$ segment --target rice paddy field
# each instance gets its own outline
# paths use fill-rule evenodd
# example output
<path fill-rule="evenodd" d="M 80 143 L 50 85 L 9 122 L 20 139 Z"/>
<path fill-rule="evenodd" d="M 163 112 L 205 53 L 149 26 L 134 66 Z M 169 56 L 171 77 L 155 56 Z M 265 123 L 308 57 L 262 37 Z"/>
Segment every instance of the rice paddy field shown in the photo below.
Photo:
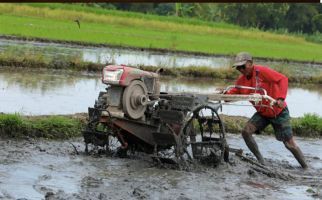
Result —
<path fill-rule="evenodd" d="M 10 35 L 34 38 L 42 38 L 65 41 L 85 42 L 95 44 L 107 44 L 132 47 L 165 49 L 177 51 L 199 52 L 224 55 L 231 55 L 241 51 L 249 51 L 256 57 L 267 58 L 286 59 L 299 61 L 322 62 L 322 45 L 306 41 L 304 37 L 273 33 L 260 31 L 256 29 L 244 29 L 240 27 L 221 23 L 214 23 L 204 22 L 192 19 L 184 19 L 172 17 L 147 15 L 142 14 L 83 7 L 78 4 L 59 4 L 55 3 L 47 4 L 0 4 L 0 35 Z M 75 20 L 79 20 L 80 28 L 75 21 Z"/>

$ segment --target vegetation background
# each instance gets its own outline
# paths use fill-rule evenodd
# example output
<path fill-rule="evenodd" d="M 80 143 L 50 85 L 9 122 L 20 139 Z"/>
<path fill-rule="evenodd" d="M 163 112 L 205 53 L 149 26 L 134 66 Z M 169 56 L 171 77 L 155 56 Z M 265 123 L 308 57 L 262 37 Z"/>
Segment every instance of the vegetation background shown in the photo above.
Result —
<path fill-rule="evenodd" d="M 307 34 L 307 39 L 322 42 L 320 33 L 322 32 L 322 4 L 296 3 L 222 3 L 218 4 L 212 3 L 134 3 L 91 3 L 86 6 L 98 7 L 109 9 L 129 11 L 160 15 L 175 16 L 183 18 L 194 18 L 209 22 L 224 22 L 250 28 L 257 28 L 261 30 L 267 30 L 288 33 Z M 312 34 L 316 36 L 316 37 L 309 36 Z"/>
<path fill-rule="evenodd" d="M 61 41 L 80 42 L 94 44 L 105 44 L 117 46 L 155 49 L 224 55 L 233 55 L 238 52 L 247 50 L 257 57 L 263 58 L 284 59 L 299 61 L 322 62 L 322 49 L 320 27 L 321 4 L 251 4 L 177 3 L 134 3 L 130 4 L 122 3 L 89 3 L 85 4 L 73 3 L 60 4 L 56 3 L 30 3 L 26 4 L 0 4 L 0 35 L 12 35 L 20 37 L 48 39 Z"/>

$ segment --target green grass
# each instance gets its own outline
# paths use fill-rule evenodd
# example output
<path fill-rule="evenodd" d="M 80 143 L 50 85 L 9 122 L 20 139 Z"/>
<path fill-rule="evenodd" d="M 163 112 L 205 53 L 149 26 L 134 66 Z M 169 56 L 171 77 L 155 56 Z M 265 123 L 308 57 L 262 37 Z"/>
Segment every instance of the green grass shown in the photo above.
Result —
<path fill-rule="evenodd" d="M 52 57 L 45 57 L 42 53 L 38 52 L 34 52 L 31 50 L 21 49 L 12 47 L 4 51 L 0 51 L 0 66 L 17 67 L 21 67 L 30 69 L 37 68 L 61 69 L 65 70 L 86 71 L 101 71 L 104 65 L 96 63 L 88 62 L 84 62 L 79 55 L 56 55 Z"/>
<path fill-rule="evenodd" d="M 78 119 L 70 118 L 71 117 L 55 116 L 31 117 L 24 117 L 17 114 L 0 114 L 0 136 L 3 137 L 16 138 L 39 137 L 43 138 L 52 139 L 65 139 L 78 136 L 81 136 L 81 132 L 83 128 L 82 122 Z"/>
<path fill-rule="evenodd" d="M 315 114 L 305 114 L 303 118 L 294 119 L 293 122 L 293 130 L 300 136 L 321 136 L 322 134 L 322 118 Z"/>
<path fill-rule="evenodd" d="M 0 137 L 7 138 L 26 138 L 30 137 L 35 138 L 60 139 L 65 139 L 73 137 L 79 137 L 87 122 L 84 115 L 66 116 L 34 116 L 30 117 L 26 116 L 21 116 L 17 114 L 0 114 Z M 322 118 L 314 114 L 307 114 L 303 117 L 299 118 L 292 118 L 291 121 L 294 135 L 304 137 L 322 137 Z M 247 117 L 239 117 L 222 115 L 221 117 L 224 122 L 226 132 L 240 134 L 248 119 Z M 273 135 L 273 130 L 271 126 L 268 126 L 262 133 L 264 134 Z"/>
<path fill-rule="evenodd" d="M 159 48 L 163 49 L 231 55 L 246 50 L 252 53 L 255 57 L 286 58 L 292 60 L 317 61 L 322 61 L 322 45 L 308 42 L 302 37 L 298 37 L 259 31 L 255 29 L 248 30 L 240 28 L 236 26 L 226 25 L 222 23 L 207 23 L 196 20 L 192 20 L 169 17 L 165 17 L 122 12 L 118 11 L 110 11 L 94 8 L 86 8 L 76 5 L 48 4 L 44 5 L 36 4 L 32 6 L 19 4 L 0 4 L 0 34 L 53 39 L 58 40 L 87 42 L 95 44 L 107 44 L 147 48 Z M 76 19 L 80 19 L 81 23 L 81 28 L 79 29 L 74 21 Z"/>

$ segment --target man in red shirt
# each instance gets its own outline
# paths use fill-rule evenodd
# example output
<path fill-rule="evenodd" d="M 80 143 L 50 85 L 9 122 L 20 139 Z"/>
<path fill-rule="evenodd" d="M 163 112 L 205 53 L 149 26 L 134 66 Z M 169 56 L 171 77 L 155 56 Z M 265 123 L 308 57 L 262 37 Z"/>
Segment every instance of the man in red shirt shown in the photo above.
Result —
<path fill-rule="evenodd" d="M 233 88 L 226 92 L 226 94 L 244 94 L 257 93 L 264 94 L 260 87 L 266 90 L 268 95 L 277 100 L 276 105 L 273 105 L 273 110 L 269 106 L 270 101 L 263 100 L 259 105 L 254 102 L 251 102 L 257 111 L 247 123 L 242 132 L 243 137 L 247 146 L 256 157 L 260 163 L 264 164 L 264 160 L 252 135 L 253 133 L 258 132 L 264 129 L 270 124 L 272 124 L 275 134 L 277 140 L 282 141 L 287 149 L 291 151 L 291 152 L 303 168 L 307 168 L 307 165 L 300 149 L 293 138 L 289 112 L 285 100 L 287 94 L 288 84 L 288 78 L 284 75 L 273 70 L 267 67 L 253 64 L 252 56 L 246 52 L 242 52 L 236 55 L 234 66 L 241 74 L 234 85 L 258 88 L 258 90 L 254 90 L 239 88 Z"/>

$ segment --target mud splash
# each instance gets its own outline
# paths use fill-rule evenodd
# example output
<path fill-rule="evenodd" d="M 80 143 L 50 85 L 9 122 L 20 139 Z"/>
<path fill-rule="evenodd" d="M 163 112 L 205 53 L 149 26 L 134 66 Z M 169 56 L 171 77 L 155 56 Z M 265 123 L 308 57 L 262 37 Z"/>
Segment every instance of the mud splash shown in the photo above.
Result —
<path fill-rule="evenodd" d="M 216 169 L 203 166 L 196 170 L 184 171 L 165 169 L 154 167 L 151 161 L 140 157 L 128 159 L 113 158 L 100 155 L 95 156 L 77 155 L 69 142 L 74 144 L 78 151 L 83 152 L 84 146 L 80 138 L 69 141 L 41 141 L 37 140 L 21 141 L 0 140 L 0 199 L 17 199 L 21 198 L 30 199 L 182 199 L 295 199 L 308 199 L 321 198 L 318 190 L 322 184 L 319 180 L 306 180 L 284 181 L 280 179 L 271 178 L 250 169 L 250 165 L 233 156 L 230 159 L 230 164 L 221 164 Z M 256 137 L 264 156 L 269 160 L 270 166 L 278 170 L 295 175 L 322 177 L 320 159 L 322 153 L 321 140 L 300 140 L 299 143 L 311 167 L 308 171 L 303 171 L 280 143 L 269 137 Z M 232 146 L 246 149 L 239 136 L 228 135 L 228 143 Z"/>

